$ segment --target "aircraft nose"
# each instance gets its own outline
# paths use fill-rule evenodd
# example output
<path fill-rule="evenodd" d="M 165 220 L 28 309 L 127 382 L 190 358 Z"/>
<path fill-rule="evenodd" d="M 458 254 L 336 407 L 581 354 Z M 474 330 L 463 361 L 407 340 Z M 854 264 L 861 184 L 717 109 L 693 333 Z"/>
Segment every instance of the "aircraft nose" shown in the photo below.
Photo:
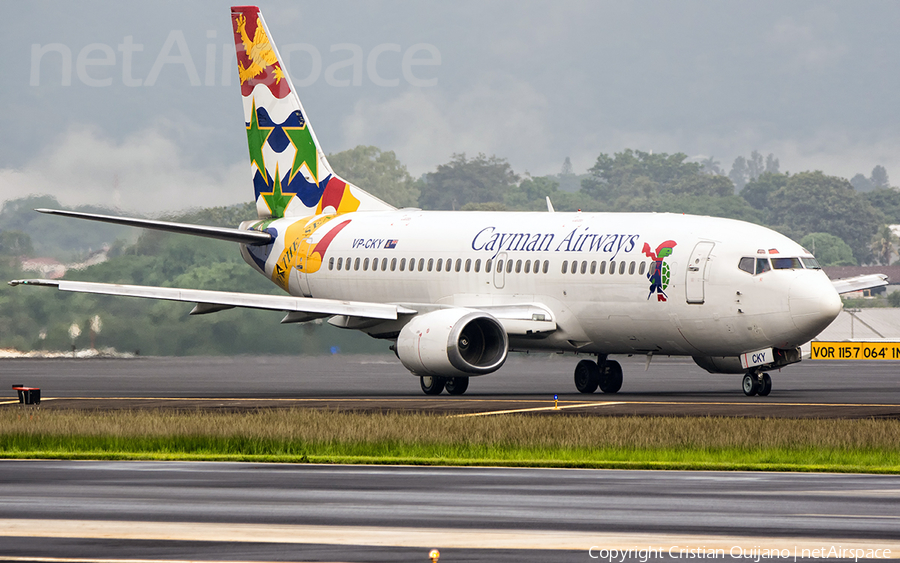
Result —
<path fill-rule="evenodd" d="M 803 334 L 804 342 L 812 339 L 828 326 L 838 315 L 842 308 L 842 302 L 839 295 L 831 282 L 823 272 L 805 271 L 792 282 L 789 295 L 789 307 L 792 320 L 797 330 Z"/>

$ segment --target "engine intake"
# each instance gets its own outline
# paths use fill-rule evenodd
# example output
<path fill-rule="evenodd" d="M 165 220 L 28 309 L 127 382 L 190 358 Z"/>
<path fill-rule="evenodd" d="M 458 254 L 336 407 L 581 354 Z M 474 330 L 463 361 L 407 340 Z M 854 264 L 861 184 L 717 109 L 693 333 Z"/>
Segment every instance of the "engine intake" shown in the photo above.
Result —
<path fill-rule="evenodd" d="M 435 311 L 417 316 L 404 326 L 397 339 L 396 351 L 401 363 L 415 375 L 430 375 L 451 377 L 484 375 L 499 369 L 506 360 L 508 352 L 508 337 L 501 323 L 493 316 L 483 312 L 459 308 L 452 308 Z"/>

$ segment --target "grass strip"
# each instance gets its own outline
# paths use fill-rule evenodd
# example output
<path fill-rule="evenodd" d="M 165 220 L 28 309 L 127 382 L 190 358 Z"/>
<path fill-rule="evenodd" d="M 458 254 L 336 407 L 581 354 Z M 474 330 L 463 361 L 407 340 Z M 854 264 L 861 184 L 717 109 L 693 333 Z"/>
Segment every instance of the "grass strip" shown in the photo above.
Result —
<path fill-rule="evenodd" d="M 525 415 L 462 419 L 428 414 L 356 413 L 292 409 L 234 413 L 202 411 L 31 411 L 12 408 L 0 410 L 0 458 L 192 460 L 486 466 L 722 470 L 805 471 L 900 473 L 900 420 L 861 420 L 763 419 L 700 417 L 593 417 L 574 415 L 533 416 Z"/>

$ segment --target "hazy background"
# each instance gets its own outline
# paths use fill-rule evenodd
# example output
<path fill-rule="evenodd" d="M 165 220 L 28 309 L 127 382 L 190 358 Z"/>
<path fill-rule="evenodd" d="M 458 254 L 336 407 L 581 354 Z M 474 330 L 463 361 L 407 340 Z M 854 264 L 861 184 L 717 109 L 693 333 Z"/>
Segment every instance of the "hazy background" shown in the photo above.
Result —
<path fill-rule="evenodd" d="M 734 158 L 754 150 L 779 157 L 782 171 L 818 170 L 847 178 L 880 164 L 900 175 L 900 71 L 900 2 L 812 2 L 418 2 L 270 1 L 261 5 L 274 39 L 283 51 L 291 45 L 290 72 L 325 151 L 332 154 L 363 143 L 394 151 L 415 177 L 430 171 L 457 152 L 494 154 L 508 159 L 516 173 L 557 174 L 568 155 L 576 173 L 583 173 L 599 155 L 629 148 L 716 158 L 727 172 Z M 41 192 L 55 195 L 65 204 L 93 203 L 151 212 L 248 201 L 252 192 L 236 72 L 228 2 L 139 2 L 4 2 L 5 43 L 0 58 L 0 201 Z M 439 54 L 440 64 L 412 67 L 413 81 L 403 74 L 403 54 L 416 44 L 429 44 Z M 39 52 L 53 43 L 71 52 L 71 80 L 66 86 L 59 51 Z M 362 65 L 344 64 L 357 50 Z M 128 53 L 128 39 L 143 50 Z M 386 49 L 369 65 L 370 54 Z"/>

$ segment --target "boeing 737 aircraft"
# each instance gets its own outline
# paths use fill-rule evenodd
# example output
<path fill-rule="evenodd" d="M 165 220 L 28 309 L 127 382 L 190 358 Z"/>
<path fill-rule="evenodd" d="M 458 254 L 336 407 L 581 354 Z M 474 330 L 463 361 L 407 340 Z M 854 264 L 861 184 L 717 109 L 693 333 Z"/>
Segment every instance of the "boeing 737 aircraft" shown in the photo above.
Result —
<path fill-rule="evenodd" d="M 556 213 L 548 201 L 548 212 L 452 212 L 397 209 L 341 178 L 330 167 L 257 6 L 231 8 L 252 180 L 258 216 L 232 229 L 43 209 L 42 212 L 237 242 L 246 262 L 288 293 L 282 296 L 54 280 L 16 280 L 11 285 L 51 286 L 68 291 L 192 302 L 194 315 L 238 307 L 285 311 L 282 323 L 300 323 L 322 318 L 339 327 L 359 330 L 388 342 L 402 364 L 418 378 L 425 394 L 464 394 L 472 377 L 490 374 L 503 365 L 510 351 L 569 352 L 587 357 L 576 364 L 573 378 L 579 392 L 617 393 L 623 382 L 622 368 L 610 355 L 689 355 L 708 372 L 742 374 L 745 395 L 768 395 L 773 385 L 767 371 L 801 361 L 800 347 L 832 322 L 843 307 L 837 290 L 808 251 L 783 235 L 757 225 L 729 219 L 662 213 Z M 880 280 L 842 283 L 840 291 L 885 284 Z"/>

